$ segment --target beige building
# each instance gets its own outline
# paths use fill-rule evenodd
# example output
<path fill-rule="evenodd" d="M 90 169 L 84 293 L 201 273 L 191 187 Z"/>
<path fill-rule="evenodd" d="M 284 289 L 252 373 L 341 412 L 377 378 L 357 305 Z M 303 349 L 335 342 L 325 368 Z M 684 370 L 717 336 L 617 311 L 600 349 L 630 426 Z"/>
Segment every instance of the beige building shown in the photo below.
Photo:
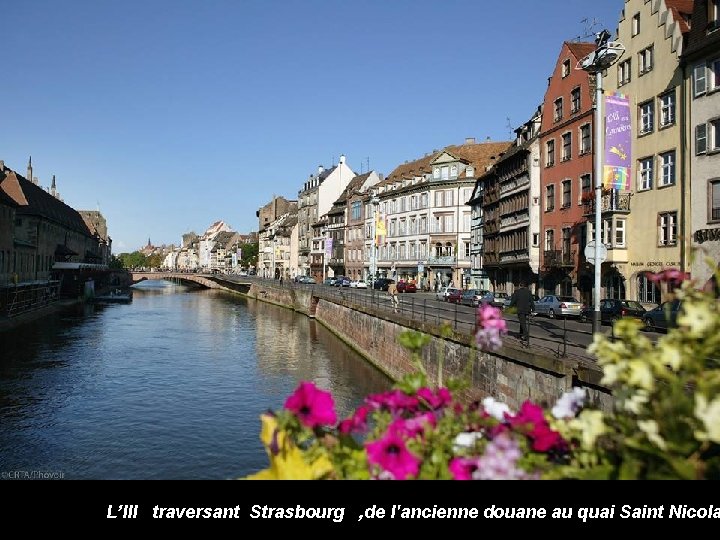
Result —
<path fill-rule="evenodd" d="M 632 169 L 630 213 L 623 207 L 614 212 L 611 205 L 602 215 L 603 223 L 602 240 L 608 247 L 608 261 L 602 265 L 602 284 L 605 295 L 622 296 L 652 305 L 664 301 L 667 292 L 648 280 L 647 274 L 670 268 L 688 269 L 687 242 L 688 202 L 683 194 L 689 193 L 687 168 L 684 164 L 681 131 L 684 120 L 680 104 L 683 81 L 680 60 L 692 10 L 692 0 L 626 0 L 620 19 L 616 38 L 627 50 L 616 64 L 608 69 L 604 82 L 605 93 L 618 92 L 629 96 L 632 125 Z"/>
<path fill-rule="evenodd" d="M 712 270 L 720 260 L 720 91 L 720 10 L 720 1 L 696 0 L 688 42 L 683 55 L 686 83 L 686 113 L 690 119 L 686 127 L 690 168 L 690 203 L 691 225 L 689 233 L 691 240 L 690 272 L 698 285 L 703 285 L 709 278 Z"/>

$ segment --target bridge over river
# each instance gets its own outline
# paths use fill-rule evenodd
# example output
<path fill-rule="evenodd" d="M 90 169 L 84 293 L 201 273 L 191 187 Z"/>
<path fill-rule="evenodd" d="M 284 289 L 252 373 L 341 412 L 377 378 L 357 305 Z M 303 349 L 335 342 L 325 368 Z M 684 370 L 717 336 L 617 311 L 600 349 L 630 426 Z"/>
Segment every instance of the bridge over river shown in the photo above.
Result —
<path fill-rule="evenodd" d="M 190 286 L 214 289 L 220 288 L 229 289 L 237 292 L 246 293 L 250 290 L 251 281 L 243 280 L 241 276 L 233 276 L 221 274 L 201 273 L 163 272 L 130 272 L 133 284 L 148 280 L 165 280 Z"/>

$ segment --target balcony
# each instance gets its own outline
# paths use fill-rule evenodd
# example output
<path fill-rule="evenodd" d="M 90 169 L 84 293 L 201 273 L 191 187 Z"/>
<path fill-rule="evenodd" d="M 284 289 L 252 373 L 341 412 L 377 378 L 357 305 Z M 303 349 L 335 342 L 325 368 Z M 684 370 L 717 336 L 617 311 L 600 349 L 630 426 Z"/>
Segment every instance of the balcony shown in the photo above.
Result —
<path fill-rule="evenodd" d="M 616 191 L 612 191 L 612 192 L 605 194 L 601 197 L 601 213 L 624 213 L 626 214 L 630 212 L 630 205 L 631 193 L 620 193 Z M 594 197 L 584 202 L 584 215 L 594 215 L 595 211 L 595 200 Z"/>
<path fill-rule="evenodd" d="M 455 264 L 456 260 L 456 256 L 452 255 L 450 256 L 428 257 L 427 264 L 431 266 L 436 265 L 451 265 Z"/>
<path fill-rule="evenodd" d="M 544 253 L 544 266 L 547 268 L 575 267 L 575 251 L 547 250 Z"/>

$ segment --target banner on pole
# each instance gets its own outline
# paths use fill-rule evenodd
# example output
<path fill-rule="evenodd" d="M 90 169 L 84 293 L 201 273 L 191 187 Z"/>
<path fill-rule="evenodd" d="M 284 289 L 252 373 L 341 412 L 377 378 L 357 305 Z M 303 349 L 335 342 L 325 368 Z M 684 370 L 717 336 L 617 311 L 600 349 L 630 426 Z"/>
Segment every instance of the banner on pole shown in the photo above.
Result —
<path fill-rule="evenodd" d="M 387 234 L 386 226 L 385 221 L 382 217 L 378 216 L 376 223 L 376 234 L 375 241 L 378 246 L 382 244 L 384 238 Z"/>
<path fill-rule="evenodd" d="M 631 120 L 629 98 L 625 95 L 619 93 L 605 96 L 605 145 L 604 152 L 603 189 L 630 190 L 631 178 Z"/>
<path fill-rule="evenodd" d="M 331 238 L 326 238 L 325 241 L 325 254 L 327 258 L 331 258 L 332 254 L 333 243 L 333 239 Z"/>

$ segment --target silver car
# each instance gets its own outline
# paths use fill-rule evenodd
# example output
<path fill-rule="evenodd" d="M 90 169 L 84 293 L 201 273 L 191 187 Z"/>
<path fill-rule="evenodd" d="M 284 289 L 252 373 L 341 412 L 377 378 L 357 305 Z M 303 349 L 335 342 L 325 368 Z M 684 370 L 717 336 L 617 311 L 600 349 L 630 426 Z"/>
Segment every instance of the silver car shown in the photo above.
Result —
<path fill-rule="evenodd" d="M 583 304 L 572 297 L 566 296 L 547 295 L 535 302 L 535 312 L 539 315 L 545 315 L 552 319 L 556 316 L 571 317 L 580 317 L 583 309 Z"/>

